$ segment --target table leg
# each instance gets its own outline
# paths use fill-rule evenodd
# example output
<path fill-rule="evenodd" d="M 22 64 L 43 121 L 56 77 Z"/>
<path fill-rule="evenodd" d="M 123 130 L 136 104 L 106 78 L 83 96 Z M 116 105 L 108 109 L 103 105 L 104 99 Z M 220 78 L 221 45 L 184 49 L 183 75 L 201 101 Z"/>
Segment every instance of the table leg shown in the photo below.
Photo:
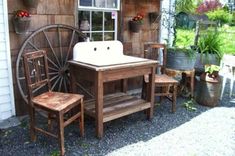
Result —
<path fill-rule="evenodd" d="M 103 92 L 104 94 L 103 89 L 103 81 L 102 74 L 101 72 L 97 72 L 96 74 L 95 83 L 95 101 L 96 99 L 95 106 L 96 112 L 95 116 L 96 114 L 95 120 L 96 118 L 96 135 L 98 138 L 102 138 L 103 136 Z"/>
<path fill-rule="evenodd" d="M 148 92 L 147 90 L 147 102 L 148 100 L 151 104 L 151 106 L 147 111 L 147 118 L 150 119 L 153 117 L 154 100 L 154 98 L 155 84 L 154 80 L 155 82 L 155 67 L 152 67 L 151 71 L 152 69 L 152 71 L 150 75 L 149 76 L 149 81 L 148 85 L 149 85 L 147 88 Z"/>

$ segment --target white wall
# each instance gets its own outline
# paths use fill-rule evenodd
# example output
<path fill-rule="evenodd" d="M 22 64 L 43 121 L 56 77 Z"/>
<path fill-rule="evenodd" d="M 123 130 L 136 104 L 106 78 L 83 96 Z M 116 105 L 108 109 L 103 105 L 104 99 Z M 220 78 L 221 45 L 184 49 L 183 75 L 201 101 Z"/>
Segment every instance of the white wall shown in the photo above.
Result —
<path fill-rule="evenodd" d="M 175 2 L 175 0 L 161 0 L 161 19 L 160 36 L 160 43 L 166 43 L 166 39 L 168 40 L 170 44 L 172 43 L 173 39 L 173 29 L 169 27 L 174 24 L 173 23 L 172 15 L 169 15 L 174 12 L 174 7 L 173 9 Z"/>
<path fill-rule="evenodd" d="M 11 59 L 9 41 L 9 36 L 8 21 L 7 2 L 6 0 L 0 0 L 0 121 L 8 118 L 15 115 L 15 107 L 14 102 L 13 87 L 12 76 Z"/>

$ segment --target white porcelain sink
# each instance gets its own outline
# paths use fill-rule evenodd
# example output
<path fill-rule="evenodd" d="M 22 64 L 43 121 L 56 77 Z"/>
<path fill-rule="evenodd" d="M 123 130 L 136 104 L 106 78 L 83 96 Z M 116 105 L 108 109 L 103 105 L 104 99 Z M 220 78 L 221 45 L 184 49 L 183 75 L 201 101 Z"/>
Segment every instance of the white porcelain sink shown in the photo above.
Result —
<path fill-rule="evenodd" d="M 144 61 L 147 60 L 142 58 L 129 56 L 123 54 L 123 46 L 121 42 L 119 41 L 95 41 L 91 42 L 80 42 L 75 45 L 73 49 L 73 60 L 81 62 L 98 66 L 104 66 L 111 65 L 128 63 Z"/>

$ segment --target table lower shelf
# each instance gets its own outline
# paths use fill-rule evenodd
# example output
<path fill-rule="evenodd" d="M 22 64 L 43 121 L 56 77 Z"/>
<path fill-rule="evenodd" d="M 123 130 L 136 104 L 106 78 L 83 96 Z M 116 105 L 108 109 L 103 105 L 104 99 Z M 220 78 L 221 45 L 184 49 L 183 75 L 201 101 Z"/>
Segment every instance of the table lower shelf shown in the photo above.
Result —
<path fill-rule="evenodd" d="M 122 93 L 118 92 L 120 93 L 111 94 L 104 96 L 103 115 L 103 122 L 106 122 L 124 116 L 140 111 L 150 108 L 151 106 L 150 102 L 148 102 L 144 100 L 137 97 Z M 84 107 L 85 113 L 86 114 L 95 118 L 95 100 L 91 99 L 93 100 L 89 100 L 85 101 Z"/>

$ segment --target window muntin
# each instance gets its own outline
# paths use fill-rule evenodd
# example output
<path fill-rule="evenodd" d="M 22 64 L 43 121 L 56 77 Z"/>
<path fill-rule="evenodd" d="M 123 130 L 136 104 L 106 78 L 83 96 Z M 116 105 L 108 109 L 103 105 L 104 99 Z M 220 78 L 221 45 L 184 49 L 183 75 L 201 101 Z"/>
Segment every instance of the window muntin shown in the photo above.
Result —
<path fill-rule="evenodd" d="M 80 0 L 79 7 L 80 8 L 86 8 L 95 9 L 110 10 L 110 9 L 115 10 L 119 10 L 120 6 L 120 0 Z"/>
<path fill-rule="evenodd" d="M 117 39 L 117 20 L 116 15 L 117 17 L 117 12 L 115 11 L 109 11 L 87 10 L 82 10 L 78 12 L 79 22 L 79 28 L 93 41 L 113 40 L 115 40 Z M 89 26 L 86 30 L 82 24 L 83 20 L 87 20 L 89 22 Z"/>

